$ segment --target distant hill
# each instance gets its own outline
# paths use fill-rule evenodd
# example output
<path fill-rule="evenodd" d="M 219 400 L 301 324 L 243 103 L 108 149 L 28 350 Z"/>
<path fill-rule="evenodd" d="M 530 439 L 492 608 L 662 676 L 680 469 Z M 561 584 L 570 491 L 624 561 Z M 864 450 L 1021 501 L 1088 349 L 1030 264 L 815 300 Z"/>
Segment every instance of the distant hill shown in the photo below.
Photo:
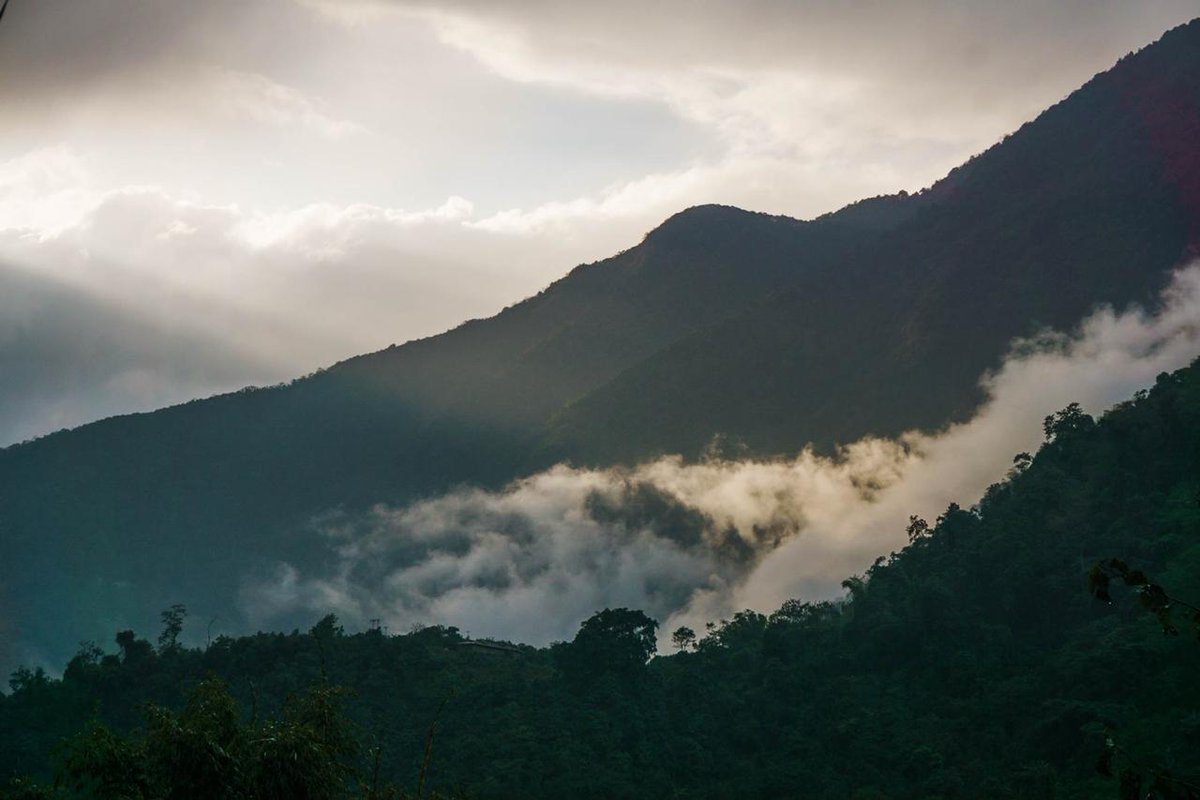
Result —
<path fill-rule="evenodd" d="M 1099 303 L 1151 302 L 1173 268 L 1198 251 L 1200 219 L 1200 20 L 1175 29 L 920 194 L 875 198 L 808 222 L 715 206 L 694 207 L 671 218 L 629 251 L 576 269 L 541 293 L 486 320 L 472 321 L 442 335 L 352 359 L 288 385 L 221 396 L 148 414 L 115 418 L 0 451 L 0 622 L 9 648 L 19 641 L 47 656 L 60 656 L 79 634 L 145 623 L 152 612 L 176 601 L 236 620 L 242 577 L 283 557 L 300 565 L 325 558 L 325 545 L 307 526 L 313 513 L 425 497 L 462 483 L 494 486 L 563 459 L 592 464 L 623 463 L 668 451 L 696 455 L 717 437 L 755 454 L 783 453 L 912 428 L 935 428 L 968 415 L 981 400 L 976 380 L 999 361 L 1012 338 L 1047 326 L 1070 328 Z M 18 654 L 0 652 L 0 666 Z"/>

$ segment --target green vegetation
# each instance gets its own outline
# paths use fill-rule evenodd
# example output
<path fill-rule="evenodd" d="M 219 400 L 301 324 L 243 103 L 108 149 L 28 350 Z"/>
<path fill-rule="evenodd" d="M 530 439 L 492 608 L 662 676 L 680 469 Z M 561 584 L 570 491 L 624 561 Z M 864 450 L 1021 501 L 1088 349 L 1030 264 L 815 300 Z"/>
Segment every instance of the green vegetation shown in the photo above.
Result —
<path fill-rule="evenodd" d="M 79 744 L 61 745 L 86 730 L 119 757 L 135 758 L 138 775 L 162 775 L 163 757 L 147 745 L 163 730 L 177 737 L 203 709 L 216 708 L 237 745 L 232 757 L 253 765 L 272 755 L 245 745 L 262 726 L 306 724 L 306 710 L 335 701 L 322 679 L 346 688 L 345 708 L 358 730 L 359 750 L 316 737 L 324 755 L 310 763 L 324 775 L 345 767 L 338 790 L 356 790 L 350 775 L 371 775 L 409 791 L 458 791 L 477 798 L 734 798 L 1056 800 L 1110 797 L 1190 798 L 1200 772 L 1200 649 L 1188 627 L 1200 586 L 1200 362 L 1094 420 L 1073 405 L 1046 420 L 1046 443 L 1034 457 L 1019 454 L 1010 473 L 969 510 L 952 504 L 934 523 L 911 522 L 909 545 L 846 582 L 847 598 L 839 602 L 788 602 L 769 616 L 747 610 L 711 626 L 703 636 L 677 630 L 675 654 L 653 658 L 656 624 L 635 610 L 606 610 L 586 621 L 573 641 L 544 648 L 478 646 L 452 628 L 429 628 L 394 637 L 375 630 L 348 636 L 328 617 L 308 632 L 218 639 L 202 650 L 178 646 L 176 628 L 183 610 L 167 610 L 158 648 L 128 632 L 118 634 L 116 654 L 85 645 L 57 680 L 27 669 L 13 675 L 11 695 L 0 699 L 0 778 L 52 779 L 56 749 L 64 779 L 80 773 Z M 327 694 L 297 702 L 314 685 Z"/>
<path fill-rule="evenodd" d="M 58 752 L 59 770 L 52 786 L 26 778 L 16 778 L 0 789 L 0 797 L 29 800 L 74 797 L 163 799 L 298 800 L 332 798 L 376 800 L 438 799 L 439 793 L 426 794 L 420 782 L 414 796 L 380 780 L 378 765 L 382 752 L 377 745 L 364 755 L 354 727 L 341 708 L 344 693 L 322 681 L 301 694 L 288 697 L 278 718 L 261 721 L 256 710 L 247 721 L 223 681 L 209 677 L 192 688 L 180 713 L 154 705 L 145 708 L 143 725 L 128 735 L 118 735 L 101 722 L 93 721 L 86 731 L 62 743 Z"/>

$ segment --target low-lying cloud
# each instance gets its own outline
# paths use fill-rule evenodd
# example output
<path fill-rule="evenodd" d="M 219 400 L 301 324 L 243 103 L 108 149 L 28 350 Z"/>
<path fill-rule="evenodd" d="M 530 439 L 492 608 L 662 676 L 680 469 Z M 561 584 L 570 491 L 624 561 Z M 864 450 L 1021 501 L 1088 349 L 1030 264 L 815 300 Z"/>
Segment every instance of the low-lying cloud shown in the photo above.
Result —
<path fill-rule="evenodd" d="M 582 470 L 561 466 L 515 483 L 503 492 L 466 490 L 398 509 L 378 508 L 364 518 L 333 518 L 321 521 L 341 560 L 337 575 L 307 580 L 289 565 L 281 565 L 275 581 L 249 588 L 246 599 L 257 622 L 300 607 L 331 608 L 351 619 L 383 618 L 398 627 L 429 621 L 457 624 L 478 634 L 537 641 L 564 636 L 581 619 L 604 606 L 635 605 L 663 618 L 686 606 L 699 591 L 729 595 L 764 555 L 808 526 L 807 507 L 861 502 L 898 478 L 909 453 L 888 442 L 864 442 L 849 448 L 842 463 L 826 462 L 808 453 L 788 463 L 744 463 L 716 461 L 690 465 L 669 458 L 627 470 Z"/>
<path fill-rule="evenodd" d="M 606 606 L 640 607 L 664 622 L 664 632 L 679 624 L 699 625 L 745 607 L 769 611 L 790 597 L 813 599 L 837 596 L 842 578 L 864 570 L 878 556 L 903 546 L 908 515 L 937 516 L 951 501 L 969 505 L 1006 472 L 1015 454 L 1038 447 L 1043 417 L 1074 401 L 1096 414 L 1152 383 L 1157 374 L 1184 366 L 1200 354 L 1200 264 L 1179 272 L 1166 292 L 1159 312 L 1097 310 L 1074 334 L 1050 333 L 1017 344 L 1001 369 L 982 380 L 991 398 L 973 419 L 936 434 L 909 433 L 897 440 L 868 439 L 846 446 L 832 459 L 806 451 L 794 458 L 765 461 L 706 460 L 695 464 L 670 457 L 629 469 L 589 470 L 561 466 L 516 482 L 498 493 L 467 489 L 400 508 L 379 507 L 361 518 L 335 515 L 316 521 L 334 551 L 336 567 L 326 574 L 304 574 L 285 562 L 271 579 L 247 582 L 242 603 L 251 621 L 262 624 L 284 614 L 335 612 L 353 624 L 377 617 L 395 629 L 434 623 L 455 625 L 475 635 L 539 643 L 571 637 L 581 619 Z"/>

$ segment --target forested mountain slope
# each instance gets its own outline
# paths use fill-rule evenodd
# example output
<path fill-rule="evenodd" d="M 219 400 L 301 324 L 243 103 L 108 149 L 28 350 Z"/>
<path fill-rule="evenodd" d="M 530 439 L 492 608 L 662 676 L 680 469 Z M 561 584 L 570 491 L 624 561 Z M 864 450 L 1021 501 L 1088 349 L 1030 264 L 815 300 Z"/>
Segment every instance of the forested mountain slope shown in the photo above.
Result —
<path fill-rule="evenodd" d="M 454 628 L 431 628 L 395 637 L 376 631 L 344 636 L 328 618 L 305 634 L 220 638 L 204 649 L 181 649 L 166 628 L 157 649 L 127 631 L 111 655 L 87 646 L 71 661 L 61 682 L 28 670 L 14 677 L 12 696 L 0 698 L 0 780 L 19 773 L 47 775 L 52 744 L 82 728 L 99 701 L 100 716 L 121 731 L 137 724 L 142 701 L 179 706 L 183 691 L 212 672 L 225 679 L 244 707 L 271 714 L 289 694 L 327 675 L 351 690 L 347 705 L 367 746 L 382 745 L 381 775 L 406 788 L 417 785 L 431 723 L 438 720 L 426 789 L 455 790 L 480 798 L 805 798 L 837 800 L 1053 800 L 1142 797 L 1157 780 L 1162 798 L 1190 798 L 1188 786 L 1200 786 L 1200 632 L 1182 604 L 1170 612 L 1180 635 L 1165 635 L 1159 622 L 1116 580 L 1108 605 L 1089 594 L 1088 571 L 1099 560 L 1120 557 L 1184 600 L 1200 606 L 1200 367 L 1194 363 L 1096 420 L 1071 407 L 1047 419 L 1045 444 L 1032 460 L 1025 457 L 970 510 L 952 504 L 928 529 L 916 524 L 905 550 L 881 557 L 865 575 L 849 579 L 844 602 L 808 604 L 790 601 L 768 616 L 746 611 L 718 624 L 682 652 L 647 662 L 649 621 L 635 611 L 595 616 L 573 641 L 542 649 L 473 646 Z M 1111 772 L 1130 770 L 1124 789 L 1095 769 L 1108 737 L 1114 746 Z M 373 771 L 370 748 L 360 753 L 362 775 Z M 192 747 L 201 733 L 193 730 L 175 746 Z"/>
<path fill-rule="evenodd" d="M 55 654 L 81 630 L 92 634 L 147 618 L 148 610 L 181 599 L 232 620 L 243 576 L 285 557 L 300 566 L 326 552 L 307 524 L 314 514 L 430 495 L 462 483 L 496 485 L 563 459 L 594 463 L 630 461 L 663 451 L 694 455 L 718 434 L 756 454 L 793 452 L 809 441 L 824 445 L 962 418 L 979 402 L 978 376 L 1001 358 L 1011 338 L 1047 325 L 1070 328 L 1096 304 L 1147 301 L 1194 249 L 1200 228 L 1200 20 L 1168 33 L 923 193 L 870 200 L 807 223 L 708 205 L 681 212 L 622 255 L 576 269 L 534 298 L 445 334 L 350 360 L 290 385 L 227 395 L 148 414 L 112 419 L 0 451 L 0 622 L 8 631 L 3 648 L 21 641 Z"/>
<path fill-rule="evenodd" d="M 1009 341 L 1043 327 L 1068 330 L 1098 303 L 1150 302 L 1166 271 L 1200 250 L 1200 25 L 1198 20 L 1127 59 L 907 204 L 921 203 L 911 218 L 892 225 L 839 257 L 825 271 L 805 273 L 788 289 L 742 313 L 692 334 L 569 406 L 553 423 L 550 448 L 556 455 L 597 462 L 633 459 L 657 452 L 698 453 L 715 431 L 746 444 L 755 453 L 792 451 L 811 441 L 826 445 L 854 440 L 866 433 L 893 435 L 915 427 L 933 428 L 968 415 L 980 398 L 976 385 L 982 372 L 996 366 Z"/>

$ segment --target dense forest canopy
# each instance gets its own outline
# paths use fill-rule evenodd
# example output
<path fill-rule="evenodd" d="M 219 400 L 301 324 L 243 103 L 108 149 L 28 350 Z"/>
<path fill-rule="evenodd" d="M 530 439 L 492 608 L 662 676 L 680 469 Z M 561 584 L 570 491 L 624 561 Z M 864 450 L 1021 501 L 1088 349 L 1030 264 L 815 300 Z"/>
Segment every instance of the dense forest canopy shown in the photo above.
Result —
<path fill-rule="evenodd" d="M 1200 596 L 1200 361 L 1094 420 L 1073 405 L 1045 420 L 1045 443 L 1036 455 L 1018 454 L 1010 472 L 971 507 L 952 505 L 934 521 L 912 520 L 909 545 L 846 581 L 847 596 L 839 602 L 788 602 L 769 614 L 743 611 L 700 632 L 675 631 L 673 653 L 656 653 L 656 622 L 632 609 L 607 609 L 586 620 L 573 640 L 542 648 L 469 640 L 456 628 L 434 627 L 391 636 L 378 629 L 348 635 L 328 616 L 308 631 L 219 638 L 201 648 L 182 647 L 178 640 L 184 609 L 166 609 L 156 645 L 127 630 L 116 635 L 117 650 L 86 644 L 56 679 L 39 670 L 19 670 L 0 702 L 0 778 L 51 781 L 57 767 L 64 788 L 113 762 L 95 759 L 96 741 L 123 742 L 141 775 L 158 775 L 155 731 L 187 729 L 198 708 L 222 708 L 232 732 L 294 723 L 338 685 L 360 747 L 345 749 L 313 728 L 306 735 L 340 778 L 325 797 L 365 792 L 353 777 L 410 792 L 464 792 L 470 797 L 976 799 L 1137 797 L 1192 798 L 1200 776 L 1200 645 L 1187 604 Z M 9 784 L 11 797 L 40 797 L 27 781 Z M 252 749 L 236 751 L 253 767 L 267 756 Z M 1148 587 L 1167 587 L 1167 603 Z"/>

